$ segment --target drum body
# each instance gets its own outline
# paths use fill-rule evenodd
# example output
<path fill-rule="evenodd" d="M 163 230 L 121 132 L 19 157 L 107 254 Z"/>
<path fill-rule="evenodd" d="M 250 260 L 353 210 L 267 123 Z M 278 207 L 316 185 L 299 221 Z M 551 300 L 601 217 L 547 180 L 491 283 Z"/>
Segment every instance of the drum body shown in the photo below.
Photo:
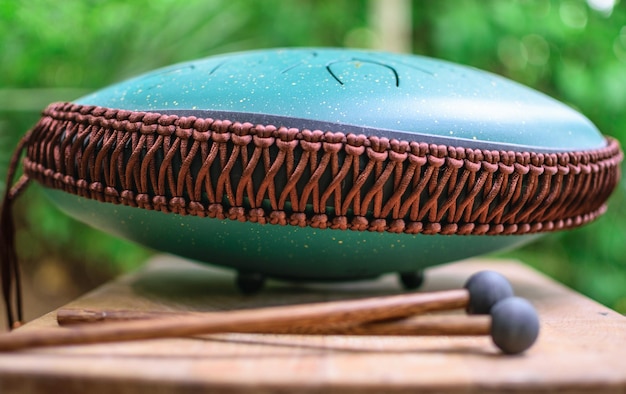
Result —
<path fill-rule="evenodd" d="M 68 214 L 97 228 L 150 247 L 208 263 L 285 279 L 308 280 L 347 280 L 368 278 L 389 272 L 407 272 L 526 243 L 542 232 L 577 227 L 604 213 L 606 200 L 618 181 L 621 153 L 615 141 L 603 137 L 589 120 L 572 109 L 544 95 L 497 76 L 466 67 L 417 56 L 351 50 L 310 48 L 257 51 L 224 55 L 172 66 L 117 84 L 70 103 L 50 105 L 31 136 L 25 166 L 27 174 L 44 185 L 51 200 Z"/>

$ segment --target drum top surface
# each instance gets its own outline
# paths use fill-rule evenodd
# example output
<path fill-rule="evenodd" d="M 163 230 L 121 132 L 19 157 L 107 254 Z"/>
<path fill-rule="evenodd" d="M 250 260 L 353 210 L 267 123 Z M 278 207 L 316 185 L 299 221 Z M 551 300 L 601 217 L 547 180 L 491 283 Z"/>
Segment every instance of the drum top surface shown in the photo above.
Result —
<path fill-rule="evenodd" d="M 263 50 L 222 55 L 175 65 L 147 73 L 104 89 L 79 99 L 77 103 L 120 109 L 186 114 L 279 126 L 349 132 L 424 142 L 432 142 L 455 146 L 534 151 L 567 151 L 593 149 L 605 146 L 605 140 L 589 120 L 571 108 L 545 95 L 499 76 L 468 67 L 419 56 L 341 49 L 303 48 L 295 49 Z"/>

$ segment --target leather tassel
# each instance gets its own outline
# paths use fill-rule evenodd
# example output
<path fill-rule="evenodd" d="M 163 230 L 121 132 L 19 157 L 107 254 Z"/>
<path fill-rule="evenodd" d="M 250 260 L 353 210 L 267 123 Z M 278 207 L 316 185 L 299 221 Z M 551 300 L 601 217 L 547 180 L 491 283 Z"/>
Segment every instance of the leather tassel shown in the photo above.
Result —
<path fill-rule="evenodd" d="M 0 271 L 2 287 L 2 291 L 6 312 L 7 321 L 10 329 L 19 327 L 23 320 L 22 292 L 20 280 L 20 270 L 15 245 L 15 226 L 12 211 L 13 203 L 29 183 L 29 179 L 26 175 L 22 175 L 14 184 L 14 180 L 19 164 L 20 158 L 29 141 L 30 133 L 22 138 L 11 159 L 7 176 L 6 185 L 4 196 L 0 209 Z"/>

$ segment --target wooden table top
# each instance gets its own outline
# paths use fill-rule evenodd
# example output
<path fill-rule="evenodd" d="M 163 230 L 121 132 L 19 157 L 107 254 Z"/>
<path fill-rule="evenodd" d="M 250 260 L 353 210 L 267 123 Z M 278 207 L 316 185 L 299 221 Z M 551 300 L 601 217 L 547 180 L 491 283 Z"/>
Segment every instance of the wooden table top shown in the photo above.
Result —
<path fill-rule="evenodd" d="M 215 334 L 200 337 L 35 349 L 0 355 L 0 393 L 144 393 L 229 392 L 281 393 L 448 392 L 555 391 L 562 392 L 626 392 L 626 317 L 574 292 L 518 262 L 480 259 L 444 265 L 428 270 L 423 291 L 460 288 L 471 273 L 492 268 L 508 277 L 518 295 L 529 299 L 538 310 L 541 321 L 541 333 L 537 343 L 521 356 L 502 356 L 488 337 L 444 337 L 308 336 L 256 334 Z M 253 296 L 241 296 L 234 287 L 232 274 L 198 265 L 171 256 L 158 256 L 138 272 L 110 283 L 71 303 L 69 307 L 93 309 L 126 309 L 146 311 L 173 310 L 210 311 L 366 297 L 402 292 L 393 275 L 374 281 L 345 284 L 293 284 L 270 281 L 265 291 Z M 23 326 L 20 330 L 68 329 L 57 327 L 55 311 Z"/>

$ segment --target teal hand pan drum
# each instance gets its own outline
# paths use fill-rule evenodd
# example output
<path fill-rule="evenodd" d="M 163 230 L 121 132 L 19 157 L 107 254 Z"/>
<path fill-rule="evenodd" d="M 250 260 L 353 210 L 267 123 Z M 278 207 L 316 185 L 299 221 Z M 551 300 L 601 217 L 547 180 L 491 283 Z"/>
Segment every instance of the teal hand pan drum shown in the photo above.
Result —
<path fill-rule="evenodd" d="M 294 280 L 347 280 L 373 277 L 388 272 L 415 272 L 429 266 L 514 246 L 529 240 L 539 233 L 576 227 L 592 220 L 605 211 L 605 202 L 618 181 L 621 152 L 615 140 L 603 137 L 587 118 L 547 96 L 497 76 L 470 68 L 418 56 L 338 49 L 285 49 L 226 54 L 157 70 L 104 89 L 70 103 L 51 104 L 26 139 L 25 175 L 45 186 L 49 197 L 69 214 L 93 226 L 156 249 L 247 273 Z"/>

